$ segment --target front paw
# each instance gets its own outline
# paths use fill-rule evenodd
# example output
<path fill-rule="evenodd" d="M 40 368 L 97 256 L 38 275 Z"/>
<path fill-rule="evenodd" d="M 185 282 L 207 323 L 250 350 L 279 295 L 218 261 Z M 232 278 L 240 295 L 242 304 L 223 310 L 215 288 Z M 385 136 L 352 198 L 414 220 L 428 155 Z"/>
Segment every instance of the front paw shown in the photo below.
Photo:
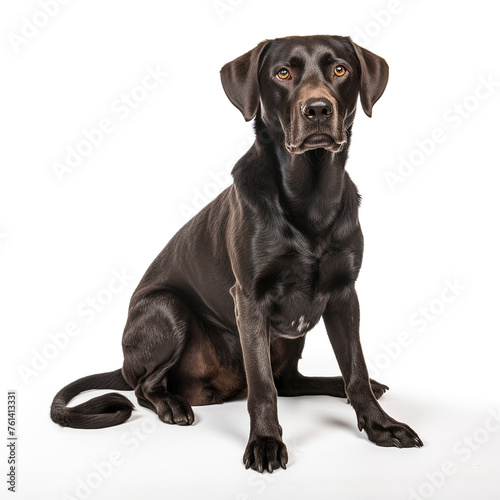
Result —
<path fill-rule="evenodd" d="M 286 469 L 286 465 L 288 461 L 287 449 L 285 445 L 281 440 L 268 436 L 259 436 L 254 439 L 250 439 L 245 451 L 243 459 L 246 469 L 251 468 L 261 473 L 267 470 L 270 474 L 275 470 L 281 468 Z"/>
<path fill-rule="evenodd" d="M 400 448 L 422 447 L 423 443 L 415 431 L 405 424 L 395 420 L 384 413 L 376 417 L 358 417 L 358 426 L 360 431 L 364 429 L 368 436 L 369 440 L 373 442 L 379 446 L 388 447 L 392 446 Z"/>

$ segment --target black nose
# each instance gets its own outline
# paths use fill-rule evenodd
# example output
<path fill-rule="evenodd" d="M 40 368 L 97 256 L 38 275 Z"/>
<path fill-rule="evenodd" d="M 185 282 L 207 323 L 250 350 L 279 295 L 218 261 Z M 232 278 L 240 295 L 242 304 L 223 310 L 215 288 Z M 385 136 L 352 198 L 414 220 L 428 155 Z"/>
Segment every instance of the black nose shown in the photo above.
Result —
<path fill-rule="evenodd" d="M 327 121 L 332 114 L 333 110 L 332 104 L 326 99 L 319 99 L 313 98 L 306 101 L 302 107 L 302 113 L 307 120 L 313 121 L 317 123 L 321 123 Z"/>

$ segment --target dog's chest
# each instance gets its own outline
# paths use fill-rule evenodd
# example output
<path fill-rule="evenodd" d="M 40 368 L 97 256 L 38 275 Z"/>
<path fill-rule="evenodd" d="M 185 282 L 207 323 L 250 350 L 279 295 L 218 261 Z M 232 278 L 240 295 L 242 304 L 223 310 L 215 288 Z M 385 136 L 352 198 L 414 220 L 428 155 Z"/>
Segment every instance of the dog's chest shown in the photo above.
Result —
<path fill-rule="evenodd" d="M 274 271 L 266 280 L 268 286 L 266 293 L 270 303 L 269 320 L 271 331 L 275 336 L 283 336 L 289 338 L 296 338 L 304 335 L 319 321 L 334 290 L 355 278 L 353 274 L 353 260 L 348 251 L 327 251 L 320 259 L 299 254 L 282 259 L 277 259 L 272 267 Z"/>
<path fill-rule="evenodd" d="M 279 298 L 273 303 L 270 314 L 269 323 L 273 334 L 277 336 L 284 336 L 288 338 L 295 338 L 305 335 L 319 320 L 326 305 L 324 297 L 310 293 L 302 288 L 298 288 Z"/>

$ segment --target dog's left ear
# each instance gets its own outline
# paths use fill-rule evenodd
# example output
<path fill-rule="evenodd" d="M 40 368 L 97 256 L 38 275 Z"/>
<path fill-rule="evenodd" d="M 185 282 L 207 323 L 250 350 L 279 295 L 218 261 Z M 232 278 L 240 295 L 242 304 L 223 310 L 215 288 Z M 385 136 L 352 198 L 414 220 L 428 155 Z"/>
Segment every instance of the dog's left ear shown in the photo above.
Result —
<path fill-rule="evenodd" d="M 387 85 L 389 74 L 389 67 L 385 60 L 379 56 L 359 46 L 349 38 L 349 40 L 353 47 L 359 60 L 361 69 L 360 92 L 360 97 L 362 106 L 365 113 L 370 117 L 372 116 L 372 107 L 382 95 Z"/>
<path fill-rule="evenodd" d="M 240 110 L 246 121 L 252 120 L 256 114 L 258 110 L 260 98 L 260 92 L 258 76 L 260 55 L 269 41 L 263 41 L 250 51 L 223 66 L 220 72 L 222 84 L 225 92 L 230 101 Z"/>

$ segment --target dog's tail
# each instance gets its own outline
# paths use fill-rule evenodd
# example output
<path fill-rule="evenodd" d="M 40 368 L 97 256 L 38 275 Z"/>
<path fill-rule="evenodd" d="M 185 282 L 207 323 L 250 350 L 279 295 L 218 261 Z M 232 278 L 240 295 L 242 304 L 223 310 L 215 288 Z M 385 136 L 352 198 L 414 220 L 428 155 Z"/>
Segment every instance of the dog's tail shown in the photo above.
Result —
<path fill-rule="evenodd" d="M 124 379 L 120 368 L 116 371 L 87 376 L 72 382 L 57 393 L 52 403 L 50 415 L 53 421 L 63 426 L 88 429 L 104 428 L 121 424 L 129 418 L 134 407 L 132 403 L 123 395 L 116 393 L 105 394 L 73 407 L 67 407 L 68 403 L 81 392 L 94 389 L 133 390 Z"/>

